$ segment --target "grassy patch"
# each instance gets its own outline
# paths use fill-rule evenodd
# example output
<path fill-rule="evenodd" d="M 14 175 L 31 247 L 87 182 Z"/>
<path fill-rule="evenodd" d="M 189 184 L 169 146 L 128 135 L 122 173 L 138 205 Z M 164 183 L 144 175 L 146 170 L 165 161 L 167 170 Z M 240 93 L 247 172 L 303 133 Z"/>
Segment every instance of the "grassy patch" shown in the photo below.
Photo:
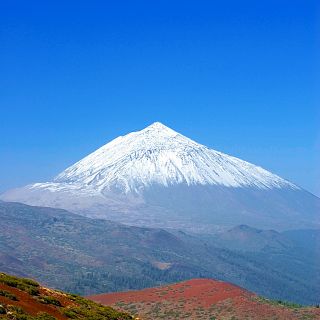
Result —
<path fill-rule="evenodd" d="M 0 283 L 2 283 L 11 287 L 14 287 L 26 292 L 30 294 L 31 295 L 35 296 L 39 294 L 39 284 L 33 280 L 24 278 L 19 278 L 9 275 L 2 273 L 0 273 Z"/>
<path fill-rule="evenodd" d="M 120 312 L 113 309 L 113 308 L 100 305 L 76 295 L 72 294 L 73 295 L 69 294 L 68 297 L 69 299 L 74 301 L 78 306 L 76 307 L 72 307 L 64 309 L 63 312 L 64 315 L 71 319 L 82 319 L 103 320 L 107 319 L 110 320 L 132 320 L 133 317 L 125 313 Z"/>
<path fill-rule="evenodd" d="M 25 320 L 56 320 L 56 318 L 46 313 L 42 312 L 35 316 L 27 315 L 29 314 L 25 313 L 23 309 L 17 306 L 7 305 L 9 306 L 3 305 L 2 307 L 0 304 L 0 318 L 3 319 Z"/>
<path fill-rule="evenodd" d="M 257 299 L 259 303 L 260 302 L 277 306 L 283 306 L 289 308 L 295 309 L 299 308 L 303 308 L 304 306 L 299 304 L 285 301 L 281 300 L 273 300 L 262 297 L 258 297 Z"/>
<path fill-rule="evenodd" d="M 59 300 L 53 297 L 49 296 L 40 296 L 38 299 L 41 303 L 54 305 L 60 307 L 62 306 Z"/>
<path fill-rule="evenodd" d="M 18 298 L 13 294 L 5 290 L 0 290 L 0 296 L 2 296 L 14 301 L 18 301 Z"/>
<path fill-rule="evenodd" d="M 52 305 L 69 319 L 86 320 L 132 320 L 134 318 L 126 313 L 117 311 L 110 307 L 106 307 L 76 295 L 70 294 L 65 294 L 65 297 L 74 302 L 73 306 L 63 307 L 60 301 L 52 295 L 40 295 L 40 287 L 38 283 L 30 279 L 20 278 L 0 273 L 0 283 L 4 284 L 8 286 L 22 290 L 34 297 L 35 301 L 45 304 Z M 55 316 L 45 313 L 40 313 L 35 316 L 33 316 L 25 312 L 24 309 L 19 306 L 7 305 L 0 305 L 0 319 L 7 320 L 56 320 Z M 1 290 L 0 295 L 5 296 L 14 300 L 16 296 L 5 290 Z M 49 290 L 53 292 L 55 290 Z"/>

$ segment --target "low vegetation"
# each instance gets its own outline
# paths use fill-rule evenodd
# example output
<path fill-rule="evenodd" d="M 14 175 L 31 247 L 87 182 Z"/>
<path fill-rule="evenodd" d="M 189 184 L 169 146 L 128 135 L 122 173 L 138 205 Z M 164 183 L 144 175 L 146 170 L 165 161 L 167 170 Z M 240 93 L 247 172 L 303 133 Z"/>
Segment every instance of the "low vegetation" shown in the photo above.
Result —
<path fill-rule="evenodd" d="M 5 290 L 0 290 L 0 296 L 2 296 L 14 301 L 17 301 L 18 300 L 16 296 L 13 294 Z"/>
<path fill-rule="evenodd" d="M 100 320 L 107 319 L 114 320 L 118 319 L 125 320 L 134 319 L 133 317 L 125 313 L 119 312 L 112 308 L 107 306 L 103 306 L 92 301 L 88 300 L 76 295 L 67 295 L 68 298 L 76 303 L 76 305 L 72 307 L 66 308 L 63 312 L 68 318 L 73 319 L 83 319 Z"/>
<path fill-rule="evenodd" d="M 263 303 L 270 304 L 276 306 L 283 306 L 283 307 L 295 309 L 301 308 L 305 307 L 303 305 L 291 302 L 280 300 L 274 300 L 265 298 L 260 296 L 256 300 Z"/>
<path fill-rule="evenodd" d="M 2 283 L 8 285 L 8 286 L 17 288 L 28 293 L 33 296 L 35 296 L 39 294 L 39 284 L 33 280 L 24 278 L 18 278 L 4 273 L 0 273 L 0 283 Z"/>
<path fill-rule="evenodd" d="M 38 297 L 40 298 L 38 299 L 41 303 L 54 305 L 60 307 L 62 306 L 59 300 L 53 297 L 49 296 L 40 296 L 42 297 Z"/>
<path fill-rule="evenodd" d="M 34 316 L 28 315 L 22 308 L 15 306 L 7 305 L 9 306 L 4 306 L 0 305 L 0 319 L 21 320 L 56 320 L 56 318 L 47 313 L 41 312 L 38 315 Z"/>
<path fill-rule="evenodd" d="M 91 297 L 94 301 L 98 301 L 139 316 L 145 320 L 174 320 L 178 319 L 191 320 L 209 320 L 222 319 L 237 320 L 244 319 L 259 320 L 263 319 L 292 320 L 320 319 L 320 309 L 315 307 L 307 307 L 292 303 L 281 301 L 275 301 L 262 298 L 250 292 L 226 282 L 211 280 L 213 279 L 195 279 L 166 286 L 136 291 L 132 291 L 106 294 Z"/>
<path fill-rule="evenodd" d="M 36 282 L 30 279 L 20 278 L 2 273 L 0 273 L 0 320 L 66 320 L 70 319 L 97 320 L 130 320 L 135 319 L 126 312 L 117 311 L 113 308 L 101 305 L 83 298 L 79 296 L 45 288 L 41 286 Z"/>

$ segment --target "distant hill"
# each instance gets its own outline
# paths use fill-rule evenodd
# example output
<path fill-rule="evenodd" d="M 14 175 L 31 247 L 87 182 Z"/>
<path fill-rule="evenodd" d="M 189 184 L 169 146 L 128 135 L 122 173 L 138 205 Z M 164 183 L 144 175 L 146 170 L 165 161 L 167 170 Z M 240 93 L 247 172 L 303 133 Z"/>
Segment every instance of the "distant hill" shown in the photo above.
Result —
<path fill-rule="evenodd" d="M 267 300 L 241 288 L 228 283 L 209 279 L 194 279 L 188 281 L 166 286 L 142 290 L 92 296 L 88 298 L 96 302 L 112 306 L 120 310 L 125 310 L 140 317 L 145 320 L 176 319 L 194 320 L 235 319 L 249 319 L 253 320 L 270 319 L 286 320 L 305 319 L 320 319 L 320 309 L 315 307 L 303 307 L 295 304 L 279 301 Z"/>
<path fill-rule="evenodd" d="M 19 278 L 2 273 L 0 273 L 0 319 L 31 320 L 65 320 L 70 319 L 89 320 L 128 320 L 134 318 L 127 313 L 117 311 L 110 307 L 103 306 L 78 296 L 47 288 L 42 286 L 33 280 L 24 278 Z"/>
<path fill-rule="evenodd" d="M 308 237 L 310 248 L 300 248 L 300 244 L 308 232 L 290 232 L 286 241 L 284 235 L 276 232 L 259 230 L 243 226 L 222 234 L 218 237 L 213 235 L 202 238 L 178 231 L 170 232 L 161 229 L 143 228 L 127 226 L 105 220 L 91 219 L 74 214 L 64 210 L 29 206 L 24 204 L 0 202 L 0 219 L 1 223 L 0 242 L 0 271 L 22 276 L 32 277 L 51 287 L 84 295 L 90 295 L 98 293 L 139 289 L 195 278 L 213 278 L 230 282 L 270 298 L 288 300 L 306 304 L 316 304 L 320 302 L 318 252 L 313 249 L 312 238 Z M 242 243 L 238 239 L 246 239 Z"/>

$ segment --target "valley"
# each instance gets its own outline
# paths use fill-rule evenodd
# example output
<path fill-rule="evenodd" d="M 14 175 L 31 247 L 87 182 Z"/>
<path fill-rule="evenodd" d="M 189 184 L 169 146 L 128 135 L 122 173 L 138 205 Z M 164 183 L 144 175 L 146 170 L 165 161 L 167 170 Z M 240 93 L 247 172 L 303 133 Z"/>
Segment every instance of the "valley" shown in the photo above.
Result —
<path fill-rule="evenodd" d="M 318 303 L 319 294 L 318 279 L 320 279 L 317 257 L 319 253 L 317 245 L 310 242 L 307 249 L 300 246 L 304 241 L 300 231 L 297 241 L 294 231 L 289 238 L 284 234 L 273 232 L 265 232 L 247 227 L 240 227 L 222 234 L 205 236 L 193 235 L 180 231 L 175 232 L 159 229 L 132 227 L 100 219 L 90 219 L 59 209 L 27 206 L 23 204 L 0 202 L 0 218 L 2 222 L 0 237 L 0 269 L 4 272 L 34 278 L 49 286 L 84 295 L 144 288 L 195 278 L 214 278 L 234 283 L 266 297 L 314 305 Z M 239 238 L 247 238 L 245 243 L 239 243 Z M 262 246 L 257 246 L 258 241 Z"/>

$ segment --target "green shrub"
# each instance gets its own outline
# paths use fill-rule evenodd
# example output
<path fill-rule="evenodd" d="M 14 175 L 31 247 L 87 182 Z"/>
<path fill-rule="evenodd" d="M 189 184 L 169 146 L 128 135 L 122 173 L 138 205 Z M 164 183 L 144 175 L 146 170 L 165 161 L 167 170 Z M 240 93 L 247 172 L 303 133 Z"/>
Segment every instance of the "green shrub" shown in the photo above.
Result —
<path fill-rule="evenodd" d="M 302 308 L 303 306 L 299 304 L 285 301 L 279 300 L 276 302 L 281 305 L 285 306 L 289 308 Z"/>
<path fill-rule="evenodd" d="M 262 297 L 258 297 L 257 300 L 260 302 L 269 304 L 273 305 L 277 305 L 284 306 L 284 307 L 296 309 L 297 308 L 301 308 L 304 306 L 296 303 L 294 303 L 281 300 L 273 300 Z"/>
<path fill-rule="evenodd" d="M 59 300 L 51 296 L 40 296 L 38 299 L 41 303 L 54 305 L 60 307 L 62 306 Z"/>
<path fill-rule="evenodd" d="M 65 309 L 63 312 L 63 314 L 69 318 L 74 319 L 78 316 L 76 312 L 74 311 L 76 310 L 71 309 L 73 310 L 69 309 Z"/>
<path fill-rule="evenodd" d="M 39 295 L 40 292 L 38 288 L 34 287 L 23 287 L 25 288 L 17 287 L 20 289 L 27 292 L 28 293 L 33 296 L 35 296 Z"/>
<path fill-rule="evenodd" d="M 46 313 L 41 313 L 37 315 L 35 319 L 36 320 L 56 320 L 56 318 Z"/>
<path fill-rule="evenodd" d="M 18 301 L 18 298 L 13 294 L 5 290 L 0 290 L 0 296 L 2 296 L 14 301 Z"/>
<path fill-rule="evenodd" d="M 6 314 L 6 310 L 4 306 L 2 305 L 0 305 L 0 316 L 2 314 Z"/>
<path fill-rule="evenodd" d="M 5 316 L 0 316 L 0 319 L 21 320 L 56 320 L 56 318 L 44 312 L 45 313 L 40 313 L 36 316 L 32 316 L 28 314 L 25 313 L 23 309 L 17 306 L 7 305 L 9 306 L 4 306 L 0 305 L 0 315 L 7 315 Z"/>
<path fill-rule="evenodd" d="M 38 295 L 39 293 L 39 284 L 33 280 L 24 278 L 19 278 L 1 273 L 0 274 L 0 283 L 6 284 L 7 285 L 11 287 L 15 287 L 32 295 Z"/>
<path fill-rule="evenodd" d="M 9 305 L 7 309 L 7 311 L 9 311 L 13 313 L 20 314 L 25 314 L 25 313 L 21 307 L 17 306 Z"/>
<path fill-rule="evenodd" d="M 39 287 L 39 283 L 38 283 L 35 281 L 31 279 L 26 278 L 22 278 L 18 280 L 20 280 L 20 281 L 27 285 L 35 287 Z"/>
<path fill-rule="evenodd" d="M 86 307 L 74 307 L 67 309 L 63 310 L 64 315 L 71 319 L 80 319 L 101 320 L 131 320 L 134 318 L 133 317 L 125 313 L 119 312 L 109 307 L 88 303 Z"/>

